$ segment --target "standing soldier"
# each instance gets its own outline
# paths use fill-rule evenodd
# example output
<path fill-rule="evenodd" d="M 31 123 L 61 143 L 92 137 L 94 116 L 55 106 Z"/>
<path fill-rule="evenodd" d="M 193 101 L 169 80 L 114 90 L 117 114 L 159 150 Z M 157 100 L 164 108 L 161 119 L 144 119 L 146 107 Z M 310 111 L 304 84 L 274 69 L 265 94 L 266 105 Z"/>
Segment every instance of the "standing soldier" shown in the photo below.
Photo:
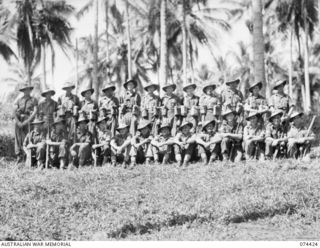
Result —
<path fill-rule="evenodd" d="M 245 152 L 245 155 L 247 160 L 252 159 L 256 159 L 264 160 L 264 148 L 265 130 L 263 126 L 259 125 L 258 120 L 260 117 L 260 115 L 258 111 L 251 111 L 246 119 L 248 122 L 244 129 L 243 140 L 243 144 Z"/>
<path fill-rule="evenodd" d="M 79 111 L 79 118 L 77 122 L 78 127 L 77 128 L 76 142 L 72 145 L 70 149 L 70 153 L 72 157 L 72 164 L 73 166 L 77 166 L 79 165 L 81 167 L 91 162 L 91 148 L 93 143 L 93 139 L 92 135 L 88 130 L 87 125 L 89 121 L 86 116 L 85 112 L 81 111 L 80 113 Z"/>
<path fill-rule="evenodd" d="M 141 105 L 141 99 L 140 95 L 136 92 L 137 84 L 136 80 L 130 79 L 124 85 L 125 90 L 126 88 L 125 96 L 121 98 L 120 103 L 121 101 L 121 108 L 120 112 L 123 116 L 123 119 L 126 124 L 130 127 L 130 131 L 131 135 L 135 135 L 137 120 L 139 116 L 139 109 Z"/>
<path fill-rule="evenodd" d="M 172 137 L 173 136 L 175 136 L 178 128 L 180 125 L 180 119 L 179 121 L 180 116 L 179 112 L 179 108 L 181 104 L 181 100 L 177 95 L 173 93 L 176 89 L 176 85 L 174 84 L 169 84 L 162 87 L 163 91 L 165 91 L 165 93 L 162 99 L 162 121 L 166 121 L 170 124 Z"/>
<path fill-rule="evenodd" d="M 294 108 L 294 105 L 290 97 L 284 93 L 284 86 L 286 85 L 287 81 L 285 80 L 277 80 L 275 84 L 273 88 L 273 89 L 277 91 L 276 93 L 272 94 L 269 104 L 271 111 L 275 111 L 280 110 L 282 111 L 284 116 L 288 114 L 289 113 L 291 113 Z"/>
<path fill-rule="evenodd" d="M 112 138 L 115 134 L 116 128 L 118 122 L 117 118 L 118 116 L 119 106 L 119 102 L 118 98 L 114 96 L 114 93 L 116 89 L 115 85 L 113 83 L 109 83 L 105 85 L 105 87 L 101 91 L 105 94 L 104 95 L 99 101 L 99 110 L 103 109 L 105 110 L 107 119 L 106 118 L 107 129 L 111 131 Z"/>
<path fill-rule="evenodd" d="M 23 148 L 26 154 L 27 154 L 27 158 L 30 162 L 29 166 L 33 166 L 36 161 L 36 163 L 38 168 L 40 169 L 44 168 L 46 157 L 46 131 L 44 127 L 43 128 L 44 121 L 38 118 L 37 118 L 32 122 L 33 128 L 33 130 L 28 133 L 23 143 Z"/>
<path fill-rule="evenodd" d="M 223 158 L 226 161 L 230 159 L 232 161 L 239 162 L 242 158 L 242 145 L 243 131 L 243 127 L 242 122 L 237 122 L 235 117 L 236 115 L 235 111 L 231 110 L 232 109 L 227 109 L 222 114 L 222 118 L 223 116 L 224 120 L 220 127 L 219 131 L 219 135 L 220 135 L 222 140 L 221 143 L 221 150 Z"/>
<path fill-rule="evenodd" d="M 55 91 L 51 89 L 47 89 L 47 90 L 42 91 L 41 96 L 45 98 L 39 103 L 39 114 L 41 117 L 42 118 L 43 117 L 45 128 L 47 131 L 47 135 L 49 135 L 51 131 L 51 126 L 54 120 L 54 115 L 57 110 L 58 110 L 58 106 L 57 102 L 52 99 L 52 95 L 53 97 L 55 95 Z"/>
<path fill-rule="evenodd" d="M 53 123 L 52 130 L 50 137 L 50 139 L 46 141 L 47 146 L 49 146 L 49 150 L 50 154 L 49 159 L 50 157 L 50 165 L 56 167 L 60 167 L 60 169 L 65 169 L 68 163 L 68 138 L 65 121 L 63 117 L 59 116 L 57 116 L 54 121 Z"/>
<path fill-rule="evenodd" d="M 38 103 L 36 99 L 30 95 L 33 88 L 34 87 L 29 85 L 25 83 L 20 87 L 19 91 L 23 92 L 23 96 L 16 101 L 15 106 L 15 143 L 15 153 L 18 158 L 18 162 L 22 161 L 24 156 L 23 153 L 23 143 L 28 132 L 30 132 L 30 124 L 36 115 L 38 107 Z"/>
<path fill-rule="evenodd" d="M 196 88 L 196 84 L 192 83 L 189 80 L 189 83 L 183 87 L 183 89 L 187 94 L 183 100 L 183 106 L 181 111 L 181 115 L 185 117 L 184 121 L 192 123 L 192 127 L 191 132 L 195 134 L 197 126 L 198 125 L 199 117 L 199 97 L 194 94 L 194 92 Z"/>
<path fill-rule="evenodd" d="M 160 101 L 160 97 L 154 94 L 154 91 L 159 89 L 159 86 L 156 84 L 151 83 L 151 84 L 146 85 L 144 88 L 145 91 L 147 91 L 147 94 L 143 97 L 141 105 L 142 113 L 142 118 L 147 120 L 152 121 L 153 125 L 152 126 L 152 134 L 157 135 L 157 129 L 159 114 Z"/>
<path fill-rule="evenodd" d="M 63 91 L 64 89 L 66 93 L 58 98 L 58 103 L 59 107 L 63 109 L 65 113 L 65 122 L 68 136 L 68 140 L 72 142 L 74 138 L 76 130 L 76 124 L 75 115 L 74 115 L 80 108 L 80 102 L 78 97 L 74 94 L 72 94 L 72 90 L 76 87 L 75 86 L 74 84 L 70 82 L 66 82 L 62 87 Z"/>
<path fill-rule="evenodd" d="M 222 109 L 224 113 L 227 109 L 230 109 L 240 115 L 243 112 L 243 108 L 242 103 L 244 99 L 242 94 L 237 88 L 241 80 L 237 79 L 235 80 L 228 81 L 224 84 L 226 84 L 226 89 L 222 90 L 221 94 L 222 102 Z"/>
<path fill-rule="evenodd" d="M 246 99 L 244 107 L 244 110 L 248 113 L 251 111 L 262 111 L 268 109 L 268 106 L 266 101 L 264 97 L 259 94 L 259 92 L 262 88 L 262 82 L 259 82 L 254 84 L 249 87 L 250 96 Z"/>
<path fill-rule="evenodd" d="M 301 124 L 303 123 L 302 120 L 303 113 L 301 112 L 294 112 L 290 117 L 290 128 L 288 132 L 288 156 L 292 158 L 300 158 L 298 157 L 304 158 L 310 151 L 311 146 L 311 142 L 314 141 L 315 137 L 314 133 L 310 131 L 308 134 L 308 130 L 302 129 Z"/>
<path fill-rule="evenodd" d="M 267 159 L 271 159 L 273 157 L 274 159 L 278 157 L 280 151 L 285 157 L 286 153 L 287 141 L 288 141 L 287 134 L 285 127 L 281 124 L 281 117 L 283 116 L 283 112 L 282 110 L 278 110 L 273 112 L 271 116 L 269 118 L 270 123 L 266 126 L 266 137 L 265 141 L 266 147 L 265 154 Z"/>
<path fill-rule="evenodd" d="M 216 85 L 212 83 L 208 83 L 208 84 L 204 86 L 203 91 L 204 95 L 200 99 L 200 104 L 201 121 L 203 122 L 207 121 L 218 120 L 219 116 L 221 113 L 221 100 L 220 96 L 216 93 L 215 94 Z"/>

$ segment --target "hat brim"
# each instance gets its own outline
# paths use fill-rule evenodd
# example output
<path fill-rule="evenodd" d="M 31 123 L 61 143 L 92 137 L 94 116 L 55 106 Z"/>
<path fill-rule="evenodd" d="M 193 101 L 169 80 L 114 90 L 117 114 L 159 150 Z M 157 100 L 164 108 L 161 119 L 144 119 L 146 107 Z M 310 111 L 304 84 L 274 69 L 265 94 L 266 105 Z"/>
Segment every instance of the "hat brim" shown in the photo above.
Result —
<path fill-rule="evenodd" d="M 228 81 L 224 84 L 228 85 L 233 84 L 235 83 L 238 84 L 240 83 L 240 79 L 235 79 L 237 80 Z"/>
<path fill-rule="evenodd" d="M 166 128 L 170 129 L 172 127 L 170 125 L 166 125 L 164 126 L 160 126 L 159 131 L 161 131 L 161 130 Z"/>
<path fill-rule="evenodd" d="M 98 124 L 102 122 L 102 121 L 106 121 L 108 118 L 109 117 L 105 117 L 101 119 L 98 119 L 96 123 Z"/>
<path fill-rule="evenodd" d="M 44 124 L 44 121 L 39 121 L 35 122 L 30 123 L 33 125 Z"/>
<path fill-rule="evenodd" d="M 281 81 L 283 82 L 277 83 L 274 87 L 273 85 L 273 89 L 277 89 L 278 87 L 283 86 L 287 84 L 287 81 L 285 80 Z"/>
<path fill-rule="evenodd" d="M 119 126 L 117 129 L 118 131 L 129 127 L 128 125 L 123 125 L 125 126 Z"/>
<path fill-rule="evenodd" d="M 32 90 L 35 88 L 32 86 L 27 86 L 29 87 L 24 87 L 19 89 L 20 92 L 23 92 L 27 90 Z"/>
<path fill-rule="evenodd" d="M 299 114 L 293 116 L 288 119 L 291 121 L 298 117 L 302 117 L 303 115 L 303 113 L 299 113 Z"/>
<path fill-rule="evenodd" d="M 253 88 L 256 88 L 254 87 L 259 86 L 260 91 L 262 88 L 262 82 L 259 82 L 255 84 L 250 87 L 249 88 L 249 92 L 252 92 Z"/>
<path fill-rule="evenodd" d="M 155 90 L 158 90 L 159 89 L 159 85 L 155 84 L 150 84 L 152 85 L 148 85 L 144 87 L 144 90 L 146 91 L 149 89 L 147 88 L 154 87 L 155 87 Z"/>
<path fill-rule="evenodd" d="M 233 114 L 235 115 L 237 113 L 234 111 L 229 111 L 227 112 L 222 114 L 221 116 L 224 118 L 228 115 L 232 113 Z"/>
<path fill-rule="evenodd" d="M 151 125 L 151 123 L 147 124 L 145 124 L 141 126 L 139 126 L 138 125 L 137 130 L 141 130 L 147 127 L 150 127 Z"/>
<path fill-rule="evenodd" d="M 132 79 L 130 80 L 128 80 L 128 81 L 124 83 L 124 88 L 127 89 L 127 86 L 130 82 L 134 84 L 134 88 L 138 87 L 137 86 L 137 81 L 136 81 Z"/>
<path fill-rule="evenodd" d="M 42 98 L 43 97 L 48 94 L 51 93 L 52 96 L 55 95 L 55 91 L 54 90 L 51 90 L 43 92 L 41 94 Z"/>
<path fill-rule="evenodd" d="M 215 125 L 216 123 L 216 121 L 214 120 L 210 121 L 208 123 L 204 123 L 203 127 L 202 125 L 202 130 L 204 130 L 207 126 L 211 124 Z"/>
<path fill-rule="evenodd" d="M 187 126 L 190 126 L 191 129 L 193 126 L 193 124 L 191 123 L 187 123 L 182 125 L 179 127 L 180 131 L 183 127 Z"/>
<path fill-rule="evenodd" d="M 104 92 L 110 89 L 113 91 L 115 91 L 116 87 L 114 86 L 110 86 L 108 87 L 107 87 L 103 89 L 102 88 L 102 92 Z"/>
<path fill-rule="evenodd" d="M 75 85 L 67 85 L 62 87 L 63 90 L 69 89 L 72 88 L 70 89 L 75 89 Z"/>
<path fill-rule="evenodd" d="M 274 115 L 272 115 L 269 117 L 269 121 L 272 121 L 275 117 L 279 116 L 282 117 L 283 115 L 283 113 L 281 112 L 278 113 Z"/>
<path fill-rule="evenodd" d="M 82 123 L 82 122 L 89 123 L 89 120 L 87 119 L 83 119 L 79 121 L 77 121 L 77 124 Z"/>
<path fill-rule="evenodd" d="M 94 93 L 94 89 L 88 89 L 86 90 L 85 90 L 81 92 L 81 96 L 85 97 L 84 96 L 84 94 L 89 91 L 91 91 L 91 95 L 92 94 Z"/>
<path fill-rule="evenodd" d="M 186 91 L 189 87 L 193 87 L 195 90 L 197 86 L 195 85 L 197 84 L 190 84 L 188 85 L 184 87 L 183 86 L 183 91 Z"/>
<path fill-rule="evenodd" d="M 63 119 L 58 121 L 53 122 L 53 125 L 55 125 L 59 123 L 65 123 L 65 119 L 64 121 Z"/>
<path fill-rule="evenodd" d="M 177 87 L 175 84 L 169 84 L 171 85 L 167 85 L 162 87 L 163 91 L 165 91 L 170 87 L 174 88 L 173 89 L 173 91 L 175 91 Z"/>
<path fill-rule="evenodd" d="M 212 84 L 211 85 L 207 85 L 203 87 L 203 94 L 204 92 L 206 95 L 206 90 L 211 87 L 211 89 L 212 87 L 214 91 L 215 90 L 217 86 L 218 85 Z"/>
<path fill-rule="evenodd" d="M 259 113 L 257 113 L 253 115 L 248 115 L 250 116 L 246 117 L 246 120 L 249 120 L 253 118 L 254 117 L 258 117 L 262 114 Z"/>

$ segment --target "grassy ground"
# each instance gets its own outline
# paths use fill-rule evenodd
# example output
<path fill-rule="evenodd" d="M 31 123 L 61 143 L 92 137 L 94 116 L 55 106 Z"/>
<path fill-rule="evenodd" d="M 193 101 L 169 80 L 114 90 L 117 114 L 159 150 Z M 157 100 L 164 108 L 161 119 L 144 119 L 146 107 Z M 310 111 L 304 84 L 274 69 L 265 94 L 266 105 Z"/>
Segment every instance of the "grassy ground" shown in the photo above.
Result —
<path fill-rule="evenodd" d="M 0 168 L 0 240 L 8 239 L 21 240 L 139 240 L 275 240 L 320 239 L 320 160 L 316 159 L 306 164 L 291 160 L 261 163 L 219 164 L 210 166 L 192 165 L 186 169 L 180 169 L 169 166 L 149 167 L 141 166 L 131 171 L 118 168 L 84 168 L 72 171 L 38 170 L 27 169 L 2 160 Z"/>

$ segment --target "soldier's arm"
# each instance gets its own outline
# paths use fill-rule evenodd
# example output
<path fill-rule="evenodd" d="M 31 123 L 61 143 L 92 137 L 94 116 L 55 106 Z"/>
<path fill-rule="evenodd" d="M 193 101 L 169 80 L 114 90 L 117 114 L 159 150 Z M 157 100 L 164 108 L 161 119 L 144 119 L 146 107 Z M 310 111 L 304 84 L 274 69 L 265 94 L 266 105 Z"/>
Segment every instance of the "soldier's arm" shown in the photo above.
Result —
<path fill-rule="evenodd" d="M 22 123 L 22 126 L 26 126 L 27 125 L 33 120 L 37 113 L 38 109 L 38 103 L 36 99 L 34 99 L 34 106 L 32 114 L 29 116 L 29 118 Z"/>
<path fill-rule="evenodd" d="M 119 147 L 121 151 L 122 150 L 124 149 L 128 146 L 131 145 L 131 139 L 132 139 L 130 135 L 128 137 L 123 144 Z"/>

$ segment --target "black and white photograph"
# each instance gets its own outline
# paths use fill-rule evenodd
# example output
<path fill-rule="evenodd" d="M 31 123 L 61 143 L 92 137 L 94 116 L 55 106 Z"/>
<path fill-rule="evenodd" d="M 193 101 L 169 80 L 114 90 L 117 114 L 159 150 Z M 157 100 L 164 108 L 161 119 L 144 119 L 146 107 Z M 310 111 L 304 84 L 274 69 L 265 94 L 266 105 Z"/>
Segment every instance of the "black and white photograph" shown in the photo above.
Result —
<path fill-rule="evenodd" d="M 244 247 L 320 247 L 320 0 L 0 0 L 0 247 L 102 247 L 118 245 L 193 247 L 239 247 L 241 242 Z M 176 242 L 172 241 L 210 241 L 206 242 Z M 141 241 L 171 241 L 151 243 Z"/>

